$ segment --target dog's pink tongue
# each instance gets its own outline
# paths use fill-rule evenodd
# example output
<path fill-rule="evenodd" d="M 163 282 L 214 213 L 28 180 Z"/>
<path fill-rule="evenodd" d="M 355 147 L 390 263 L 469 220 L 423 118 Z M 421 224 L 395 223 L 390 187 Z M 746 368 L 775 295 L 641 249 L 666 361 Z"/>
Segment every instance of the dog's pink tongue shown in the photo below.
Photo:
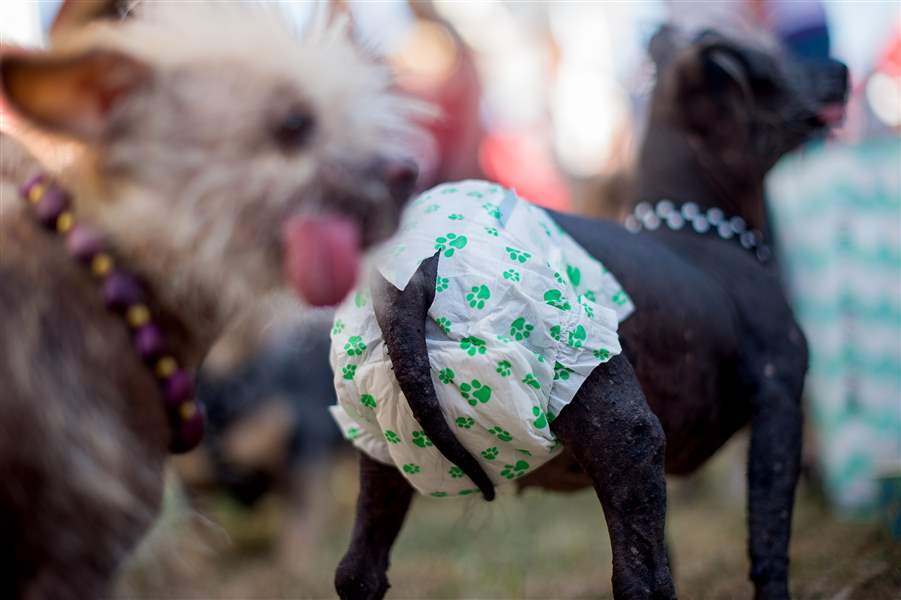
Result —
<path fill-rule="evenodd" d="M 289 280 L 297 292 L 311 305 L 322 306 L 338 304 L 352 288 L 356 280 L 360 259 L 360 230 L 356 223 L 348 219 L 333 215 L 311 216 L 295 216 L 286 222 L 283 228 L 286 268 Z"/>

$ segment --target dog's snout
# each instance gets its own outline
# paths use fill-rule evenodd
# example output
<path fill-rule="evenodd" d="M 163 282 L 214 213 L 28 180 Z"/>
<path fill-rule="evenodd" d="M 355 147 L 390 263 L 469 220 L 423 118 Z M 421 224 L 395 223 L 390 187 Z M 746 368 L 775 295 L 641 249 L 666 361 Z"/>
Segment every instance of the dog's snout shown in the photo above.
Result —
<path fill-rule="evenodd" d="M 812 83 L 816 98 L 821 102 L 841 102 L 845 100 L 849 87 L 849 71 L 846 65 L 838 60 L 828 59 L 812 62 L 809 66 Z"/>
<path fill-rule="evenodd" d="M 418 176 L 418 167 L 413 161 L 407 160 L 389 160 L 384 162 L 381 168 L 381 174 L 383 179 L 388 187 L 393 200 L 400 205 L 404 205 L 414 191 Z"/>

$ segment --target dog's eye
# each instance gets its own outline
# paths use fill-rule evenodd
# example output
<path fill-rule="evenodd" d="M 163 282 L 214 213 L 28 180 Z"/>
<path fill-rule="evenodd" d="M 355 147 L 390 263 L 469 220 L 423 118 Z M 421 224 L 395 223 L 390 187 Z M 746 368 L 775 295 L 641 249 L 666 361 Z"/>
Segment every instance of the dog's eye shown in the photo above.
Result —
<path fill-rule="evenodd" d="M 296 110 L 283 117 L 275 123 L 272 133 L 275 141 L 281 150 L 286 152 L 295 151 L 301 148 L 310 138 L 315 128 L 315 120 L 309 112 L 301 110 Z"/>

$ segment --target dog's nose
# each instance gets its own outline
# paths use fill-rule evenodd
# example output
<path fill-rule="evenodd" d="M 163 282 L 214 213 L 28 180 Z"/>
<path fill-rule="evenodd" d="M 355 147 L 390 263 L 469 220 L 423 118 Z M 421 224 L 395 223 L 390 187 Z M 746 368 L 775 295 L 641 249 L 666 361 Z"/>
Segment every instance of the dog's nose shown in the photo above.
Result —
<path fill-rule="evenodd" d="M 825 101 L 844 101 L 849 87 L 849 71 L 847 66 L 839 60 L 829 59 L 824 61 L 820 64 L 818 69 L 819 73 L 818 79 L 821 99 Z"/>
<path fill-rule="evenodd" d="M 416 164 L 409 160 L 387 160 L 382 169 L 382 177 L 388 187 L 393 200 L 399 205 L 404 205 L 414 191 L 418 175 L 418 168 Z"/>

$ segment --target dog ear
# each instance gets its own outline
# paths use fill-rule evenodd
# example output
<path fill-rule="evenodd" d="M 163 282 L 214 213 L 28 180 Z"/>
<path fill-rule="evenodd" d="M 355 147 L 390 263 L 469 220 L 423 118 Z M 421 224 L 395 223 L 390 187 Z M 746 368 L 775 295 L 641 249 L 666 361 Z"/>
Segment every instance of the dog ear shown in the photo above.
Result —
<path fill-rule="evenodd" d="M 59 8 L 50 28 L 49 34 L 52 42 L 56 45 L 62 37 L 81 30 L 91 23 L 103 19 L 118 19 L 127 16 L 130 6 L 134 4 L 134 0 L 64 0 Z"/>
<path fill-rule="evenodd" d="M 150 79 L 151 69 L 142 62 L 114 50 L 91 50 L 78 55 L 59 56 L 55 54 L 38 52 L 32 53 L 11 52 L 4 54 L 0 63 L 0 84 L 6 104 L 25 121 L 47 132 L 68 135 L 86 141 L 98 140 L 110 132 L 115 109 L 127 97 Z"/>

